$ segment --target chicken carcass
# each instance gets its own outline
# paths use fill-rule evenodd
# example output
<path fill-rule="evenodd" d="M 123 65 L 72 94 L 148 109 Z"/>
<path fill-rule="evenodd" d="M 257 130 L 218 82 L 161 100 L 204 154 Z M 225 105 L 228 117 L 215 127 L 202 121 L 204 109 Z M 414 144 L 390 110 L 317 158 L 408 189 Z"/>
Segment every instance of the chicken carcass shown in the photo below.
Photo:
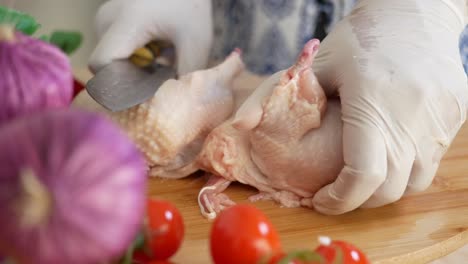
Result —
<path fill-rule="evenodd" d="M 98 105 L 88 96 L 81 95 L 74 102 L 73 106 L 103 113 L 113 121 L 119 124 L 145 155 L 150 170 L 149 175 L 170 178 L 180 178 L 189 175 L 197 170 L 193 162 L 195 158 L 200 151 L 205 138 L 211 130 L 220 124 L 232 115 L 234 108 L 233 87 L 234 81 L 244 68 L 241 58 L 241 51 L 236 49 L 220 64 L 209 69 L 197 71 L 182 76 L 177 80 L 171 79 L 164 82 L 153 97 L 145 102 L 129 109 L 118 112 L 111 112 Z"/>
<path fill-rule="evenodd" d="M 343 166 L 341 134 L 342 130 L 340 102 L 336 100 L 327 101 L 326 97 L 311 68 L 319 47 L 319 41 L 315 39 L 307 43 L 295 64 L 288 69 L 272 76 L 256 89 L 229 120 L 213 130 L 208 136 L 197 160 L 200 168 L 211 173 L 210 178 L 200 192 L 198 197 L 201 213 L 208 218 L 214 218 L 219 211 L 233 203 L 223 192 L 231 182 L 236 181 L 253 186 L 259 190 L 259 194 L 250 197 L 251 202 L 261 199 L 272 199 L 288 207 L 311 206 L 311 199 L 318 189 L 334 180 Z"/>

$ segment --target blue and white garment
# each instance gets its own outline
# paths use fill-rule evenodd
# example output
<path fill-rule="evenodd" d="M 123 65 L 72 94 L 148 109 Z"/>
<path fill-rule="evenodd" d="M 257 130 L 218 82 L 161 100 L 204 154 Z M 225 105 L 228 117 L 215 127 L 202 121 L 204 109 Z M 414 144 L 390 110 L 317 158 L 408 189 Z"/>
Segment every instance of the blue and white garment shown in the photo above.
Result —
<path fill-rule="evenodd" d="M 246 65 L 249 70 L 258 74 L 270 74 L 289 67 L 294 61 L 306 41 L 312 38 L 317 38 L 321 40 L 329 33 L 333 25 L 350 12 L 357 0 L 213 0 L 215 35 L 212 60 L 221 60 L 231 52 L 236 46 L 243 50 Z M 460 39 L 460 51 L 465 69 L 468 73 L 468 26 Z"/>
<path fill-rule="evenodd" d="M 462 58 L 463 66 L 464 64 L 465 73 L 467 73 L 468 75 L 468 26 L 466 26 L 461 36 L 460 41 L 460 53 Z"/>

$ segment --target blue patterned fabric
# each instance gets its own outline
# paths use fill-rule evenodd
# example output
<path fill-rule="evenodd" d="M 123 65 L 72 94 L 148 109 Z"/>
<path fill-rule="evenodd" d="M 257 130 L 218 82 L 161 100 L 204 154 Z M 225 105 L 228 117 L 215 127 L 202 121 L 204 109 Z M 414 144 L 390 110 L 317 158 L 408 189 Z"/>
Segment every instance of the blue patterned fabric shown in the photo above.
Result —
<path fill-rule="evenodd" d="M 254 15 L 256 6 L 254 4 L 252 0 L 215 0 L 213 3 L 214 15 L 213 13 L 215 42 L 213 49 L 213 56 L 215 60 L 222 59 L 230 53 L 236 47 L 241 48 L 245 54 L 250 54 L 251 38 L 253 34 Z"/>
<path fill-rule="evenodd" d="M 462 58 L 463 66 L 464 64 L 465 73 L 467 73 L 468 75 L 468 26 L 466 26 L 461 36 L 460 41 L 460 53 Z"/>
<path fill-rule="evenodd" d="M 215 32 L 214 46 L 212 52 L 212 60 L 221 60 L 237 47 L 243 50 L 246 65 L 249 70 L 258 74 L 270 74 L 286 68 L 293 63 L 306 41 L 312 38 L 317 38 L 321 40 L 329 33 L 334 24 L 350 12 L 357 0 L 213 0 Z M 466 73 L 468 71 L 468 26 L 460 39 L 460 52 Z"/>
<path fill-rule="evenodd" d="M 279 20 L 285 18 L 290 15 L 291 15 L 297 3 L 297 1 L 285 0 L 262 0 L 262 2 L 261 6 L 264 13 L 268 16 Z"/>

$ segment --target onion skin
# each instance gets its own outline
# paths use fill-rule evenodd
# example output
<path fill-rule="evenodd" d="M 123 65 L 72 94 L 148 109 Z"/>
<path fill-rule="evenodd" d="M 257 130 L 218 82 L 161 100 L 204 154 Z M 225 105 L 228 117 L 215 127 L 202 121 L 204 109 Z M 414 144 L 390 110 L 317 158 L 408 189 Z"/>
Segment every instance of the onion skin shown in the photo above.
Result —
<path fill-rule="evenodd" d="M 135 238 L 142 225 L 145 211 L 147 178 L 144 158 L 128 138 L 113 124 L 103 116 L 77 110 L 46 111 L 23 118 L 14 120 L 0 128 L 0 252 L 4 255 L 15 256 L 21 258 L 21 263 L 48 264 L 95 264 L 109 262 L 120 257 Z M 45 206 L 45 214 L 40 214 L 42 221 L 26 221 L 30 225 L 24 225 L 24 216 L 30 216 L 31 212 L 25 212 L 22 201 L 27 201 L 21 176 L 25 169 L 29 169 L 51 198 L 50 206 Z"/>
<path fill-rule="evenodd" d="M 13 40 L 6 26 L 0 26 L 0 74 L 0 126 L 4 125 L 7 121 L 33 113 L 49 109 L 56 109 L 68 107 L 71 103 L 73 92 L 73 77 L 71 65 L 69 59 L 66 54 L 53 45 L 18 32 L 13 32 Z"/>

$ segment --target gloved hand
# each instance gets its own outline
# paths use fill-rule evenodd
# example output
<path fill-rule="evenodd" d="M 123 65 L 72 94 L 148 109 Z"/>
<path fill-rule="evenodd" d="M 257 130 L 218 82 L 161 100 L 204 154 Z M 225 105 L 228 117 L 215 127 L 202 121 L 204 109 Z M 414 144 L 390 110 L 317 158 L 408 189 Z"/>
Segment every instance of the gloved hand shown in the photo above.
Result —
<path fill-rule="evenodd" d="M 328 96 L 339 94 L 342 106 L 344 167 L 335 182 L 324 187 L 314 195 L 313 204 L 317 211 L 327 214 L 341 214 L 359 207 L 378 207 L 397 201 L 406 193 L 425 190 L 432 182 L 444 154 L 465 121 L 468 99 L 467 77 L 463 69 L 458 46 L 460 35 L 465 25 L 466 9 L 464 0 L 361 0 L 351 13 L 335 26 L 323 42 L 313 68 Z"/>
<path fill-rule="evenodd" d="M 210 52 L 213 37 L 212 26 L 211 0 L 141 0 L 137 1 L 131 0 L 110 0 L 101 6 L 96 16 L 96 28 L 99 41 L 89 60 L 89 67 L 94 72 L 116 59 L 126 59 L 137 49 L 156 39 L 168 41 L 174 44 L 177 61 L 176 65 L 179 76 L 206 67 Z"/>

